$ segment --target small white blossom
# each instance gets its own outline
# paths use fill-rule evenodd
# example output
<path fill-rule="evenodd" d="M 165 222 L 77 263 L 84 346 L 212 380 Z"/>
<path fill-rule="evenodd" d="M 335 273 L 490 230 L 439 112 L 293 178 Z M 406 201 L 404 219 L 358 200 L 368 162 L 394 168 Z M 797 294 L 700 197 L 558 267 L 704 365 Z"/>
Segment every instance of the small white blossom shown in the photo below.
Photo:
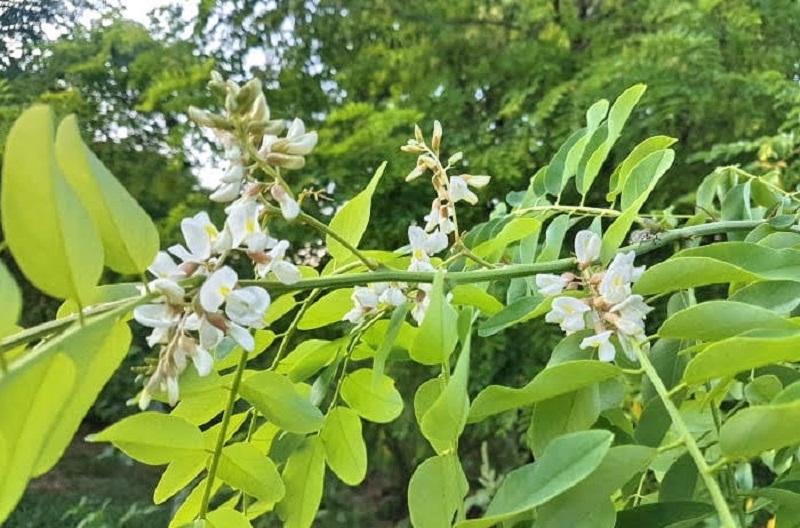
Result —
<path fill-rule="evenodd" d="M 547 296 L 552 296 L 561 294 L 570 281 L 561 275 L 549 274 L 538 274 L 535 278 L 536 285 L 540 294 Z"/>
<path fill-rule="evenodd" d="M 222 182 L 220 185 L 209 197 L 212 201 L 223 203 L 230 202 L 238 198 L 240 194 L 242 186 L 242 180 L 235 182 Z"/>
<path fill-rule="evenodd" d="M 217 312 L 226 299 L 231 293 L 235 287 L 238 281 L 238 276 L 234 270 L 228 266 L 224 266 L 210 275 L 203 284 L 200 290 L 199 296 L 200 304 L 206 312 Z"/>
<path fill-rule="evenodd" d="M 562 329 L 567 335 L 584 329 L 586 326 L 584 315 L 590 308 L 587 303 L 579 299 L 565 296 L 556 298 L 552 302 L 552 308 L 545 318 L 546 322 L 558 323 Z"/>
<path fill-rule="evenodd" d="M 289 246 L 289 242 L 285 240 L 281 240 L 266 254 L 261 255 L 256 265 L 256 272 L 259 277 L 264 277 L 270 272 L 274 273 L 278 280 L 285 284 L 293 284 L 299 281 L 302 277 L 300 270 L 293 264 L 285 259 L 285 253 Z"/>
<path fill-rule="evenodd" d="M 599 258 L 602 243 L 600 237 L 594 232 L 587 230 L 583 230 L 577 233 L 575 240 L 575 252 L 578 262 L 581 267 L 587 267 Z"/>
<path fill-rule="evenodd" d="M 379 294 L 371 287 L 360 287 L 356 286 L 350 300 L 354 301 L 354 306 L 350 311 L 346 313 L 343 319 L 348 321 L 354 324 L 358 324 L 362 322 L 366 314 L 373 312 L 377 309 L 379 302 Z"/>
<path fill-rule="evenodd" d="M 180 245 L 175 245 L 169 248 L 169 252 L 186 262 L 202 263 L 208 260 L 211 256 L 231 249 L 232 245 L 230 233 L 225 229 L 221 234 L 210 220 L 207 212 L 201 212 L 191 218 L 184 218 L 181 223 L 181 228 L 186 244 L 186 248 Z"/>
<path fill-rule="evenodd" d="M 440 230 L 428 235 L 423 229 L 417 226 L 410 226 L 408 230 L 408 234 L 411 247 L 411 263 L 408 269 L 411 271 L 433 271 L 434 267 L 430 264 L 429 257 L 445 249 L 448 245 L 448 239 Z"/>
<path fill-rule="evenodd" d="M 162 279 L 180 279 L 186 277 L 186 273 L 178 266 L 167 252 L 159 251 L 148 269 L 155 277 Z"/>
<path fill-rule="evenodd" d="M 612 304 L 621 303 L 631 295 L 631 290 L 630 275 L 625 269 L 617 267 L 609 267 L 602 279 L 599 286 L 599 291 L 604 300 L 608 303 Z"/>
<path fill-rule="evenodd" d="M 293 220 L 300 214 L 300 206 L 290 195 L 284 188 L 276 184 L 271 187 L 271 194 L 275 200 L 279 203 L 283 217 L 288 220 Z"/>
<path fill-rule="evenodd" d="M 450 199 L 453 204 L 463 200 L 472 205 L 476 204 L 478 201 L 478 197 L 469 189 L 466 181 L 460 176 L 453 176 L 449 178 L 449 183 L 448 190 Z"/>
<path fill-rule="evenodd" d="M 271 303 L 269 294 L 262 288 L 254 286 L 236 289 L 227 296 L 226 301 L 225 312 L 229 319 L 237 324 L 253 328 L 263 328 L 265 325 L 264 316 Z"/>
<path fill-rule="evenodd" d="M 616 352 L 614 345 L 610 342 L 610 338 L 612 335 L 612 331 L 605 331 L 583 339 L 580 344 L 580 349 L 585 349 L 591 347 L 598 348 L 598 354 L 600 361 L 610 362 L 614 360 Z"/>
<path fill-rule="evenodd" d="M 274 245 L 277 242 L 262 231 L 259 222 L 259 217 L 262 207 L 256 201 L 249 199 L 245 199 L 229 206 L 226 210 L 228 214 L 228 218 L 226 222 L 226 227 L 229 231 L 231 235 L 231 241 L 232 247 L 238 247 L 244 243 L 250 251 L 261 251 Z"/>

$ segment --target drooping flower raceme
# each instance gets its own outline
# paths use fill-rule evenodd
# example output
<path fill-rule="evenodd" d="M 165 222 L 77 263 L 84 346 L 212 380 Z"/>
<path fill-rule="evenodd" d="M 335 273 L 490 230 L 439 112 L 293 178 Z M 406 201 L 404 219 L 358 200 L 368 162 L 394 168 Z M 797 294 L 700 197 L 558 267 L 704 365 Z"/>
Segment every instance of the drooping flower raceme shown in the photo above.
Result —
<path fill-rule="evenodd" d="M 597 234 L 590 231 L 581 231 L 576 235 L 575 252 L 581 277 L 568 273 L 561 275 L 541 274 L 536 277 L 536 283 L 540 293 L 546 296 L 559 296 L 552 300 L 552 308 L 546 317 L 546 321 L 559 324 L 568 335 L 591 327 L 595 333 L 579 342 L 582 349 L 597 348 L 600 361 L 612 361 L 615 356 L 614 336 L 630 359 L 636 360 L 634 348 L 646 344 L 645 319 L 652 308 L 645 303 L 643 296 L 632 293 L 632 285 L 644 273 L 644 266 L 634 267 L 635 252 L 618 253 L 605 271 L 592 264 L 600 257 L 601 239 Z M 581 290 L 586 294 L 582 297 L 560 296 L 567 288 L 579 294 Z"/>

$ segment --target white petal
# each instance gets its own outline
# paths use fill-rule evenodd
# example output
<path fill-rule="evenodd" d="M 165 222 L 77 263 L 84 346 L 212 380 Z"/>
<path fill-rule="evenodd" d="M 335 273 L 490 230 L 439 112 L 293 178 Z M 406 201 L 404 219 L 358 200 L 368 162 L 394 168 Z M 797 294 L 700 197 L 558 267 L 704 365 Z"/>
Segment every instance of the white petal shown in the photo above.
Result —
<path fill-rule="evenodd" d="M 155 328 L 167 328 L 173 325 L 176 317 L 168 306 L 164 304 L 146 304 L 135 308 L 133 312 L 135 320 L 144 326 Z"/>
<path fill-rule="evenodd" d="M 178 278 L 185 275 L 179 269 L 177 265 L 167 252 L 159 251 L 150 267 L 148 269 L 154 276 L 161 278 Z"/>
<path fill-rule="evenodd" d="M 489 184 L 491 177 L 487 175 L 464 175 L 463 178 L 469 186 L 476 188 L 482 188 Z"/>
<path fill-rule="evenodd" d="M 208 351 L 201 347 L 198 347 L 192 359 L 199 376 L 203 377 L 208 375 L 213 369 L 214 359 Z"/>
<path fill-rule="evenodd" d="M 297 138 L 305 134 L 305 126 L 303 121 L 299 118 L 295 118 L 292 122 L 288 129 L 286 136 L 289 140 Z"/>
<path fill-rule="evenodd" d="M 590 264 L 599 258 L 601 246 L 601 238 L 595 233 L 588 230 L 582 230 L 576 234 L 575 243 L 575 253 L 579 264 L 584 265 Z"/>
<path fill-rule="evenodd" d="M 152 399 L 152 395 L 149 390 L 145 387 L 140 394 L 139 398 L 138 405 L 141 411 L 146 411 L 150 404 Z"/>
<path fill-rule="evenodd" d="M 277 260 L 272 263 L 271 271 L 275 274 L 279 281 L 285 284 L 293 284 L 302 279 L 302 275 L 298 268 L 293 264 L 283 260 Z"/>
<path fill-rule="evenodd" d="M 174 406 L 178 403 L 179 397 L 179 388 L 178 379 L 175 377 L 171 376 L 166 379 L 166 390 L 168 397 L 169 405 Z"/>
<path fill-rule="evenodd" d="M 185 239 L 187 248 L 191 254 L 202 260 L 209 258 L 211 254 L 211 237 L 209 233 L 209 225 L 214 231 L 216 237 L 216 229 L 209 223 L 207 224 L 195 218 L 191 219 L 183 219 L 181 223 L 181 229 Z"/>
<path fill-rule="evenodd" d="M 241 346 L 245 350 L 249 352 L 253 351 L 255 346 L 255 342 L 253 337 L 249 331 L 242 327 L 232 322 L 228 324 L 228 335 Z"/>
<path fill-rule="evenodd" d="M 425 250 L 428 255 L 433 255 L 445 249 L 449 245 L 448 237 L 443 233 L 439 231 L 436 231 L 428 235 L 424 245 Z"/>
<path fill-rule="evenodd" d="M 470 191 L 465 180 L 459 176 L 452 176 L 449 180 L 449 184 L 448 188 L 450 199 L 453 203 L 455 203 L 462 200 L 474 205 L 478 202 L 478 197 L 471 191 Z"/>
<path fill-rule="evenodd" d="M 169 327 L 155 327 L 147 338 L 148 345 L 152 348 L 156 345 L 165 343 L 168 341 L 169 333 Z"/>
<path fill-rule="evenodd" d="M 292 220 L 298 216 L 300 212 L 299 204 L 291 197 L 285 189 L 278 185 L 273 185 L 271 189 L 271 193 L 274 199 L 280 204 L 281 212 L 285 219 Z"/>
<path fill-rule="evenodd" d="M 413 225 L 408 227 L 408 236 L 413 253 L 414 250 L 421 249 L 424 251 L 424 248 L 427 237 L 425 231 L 418 226 Z"/>
<path fill-rule="evenodd" d="M 216 312 L 235 286 L 238 279 L 236 272 L 229 267 L 226 266 L 216 271 L 206 279 L 201 288 L 199 296 L 201 306 L 208 312 Z"/>
<path fill-rule="evenodd" d="M 149 285 L 151 290 L 163 294 L 170 303 L 175 304 L 179 304 L 183 301 L 185 294 L 185 290 L 178 284 L 172 280 L 164 278 L 153 280 Z"/>
<path fill-rule="evenodd" d="M 306 134 L 305 134 L 298 138 L 291 141 L 287 150 L 287 154 L 298 155 L 306 155 L 310 153 L 316 145 L 318 141 L 318 137 L 317 132 L 311 132 Z"/>
<path fill-rule="evenodd" d="M 201 262 L 203 259 L 195 256 L 188 252 L 182 245 L 176 244 L 167 249 L 171 253 L 177 257 L 184 262 Z"/>
<path fill-rule="evenodd" d="M 212 201 L 224 203 L 226 202 L 230 202 L 238 198 L 241 188 L 241 181 L 236 183 L 222 183 L 209 197 Z"/>
<path fill-rule="evenodd" d="M 551 296 L 561 294 L 566 286 L 568 281 L 559 275 L 551 274 L 538 274 L 535 278 L 536 285 L 540 294 L 547 296 Z"/>
<path fill-rule="evenodd" d="M 224 333 L 218 328 L 209 323 L 205 318 L 203 318 L 199 329 L 200 347 L 206 350 L 214 350 L 222 340 Z"/>

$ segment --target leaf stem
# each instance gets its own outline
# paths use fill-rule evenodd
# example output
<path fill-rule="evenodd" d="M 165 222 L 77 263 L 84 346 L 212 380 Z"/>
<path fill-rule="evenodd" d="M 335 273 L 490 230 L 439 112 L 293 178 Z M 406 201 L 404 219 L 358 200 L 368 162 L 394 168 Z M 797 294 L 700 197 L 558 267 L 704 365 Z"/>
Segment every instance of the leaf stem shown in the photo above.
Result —
<path fill-rule="evenodd" d="M 208 512 L 208 508 L 216 474 L 221 456 L 221 452 L 225 443 L 225 438 L 233 411 L 234 405 L 237 399 L 239 387 L 248 358 L 248 351 L 242 350 L 240 360 L 233 378 L 229 396 L 222 420 L 220 430 L 212 457 L 201 504 L 199 519 L 205 519 Z"/>
<path fill-rule="evenodd" d="M 685 443 L 687 450 L 695 463 L 710 495 L 715 508 L 719 516 L 721 528 L 736 528 L 737 524 L 731 513 L 726 499 L 718 483 L 714 477 L 698 445 L 691 434 L 678 409 L 672 401 L 664 384 L 646 353 L 638 345 L 635 350 L 641 365 L 664 405 L 680 438 Z"/>

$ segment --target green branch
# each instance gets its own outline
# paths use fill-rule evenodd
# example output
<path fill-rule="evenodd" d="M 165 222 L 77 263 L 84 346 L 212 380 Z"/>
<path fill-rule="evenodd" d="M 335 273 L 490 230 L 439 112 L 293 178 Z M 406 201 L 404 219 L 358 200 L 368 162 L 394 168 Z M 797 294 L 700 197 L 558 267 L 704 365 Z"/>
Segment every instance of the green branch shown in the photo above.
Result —
<path fill-rule="evenodd" d="M 719 485 L 714 477 L 713 472 L 706 462 L 705 457 L 691 434 L 678 409 L 670 398 L 668 391 L 646 353 L 642 351 L 640 346 L 635 347 L 639 361 L 665 407 L 680 438 L 684 443 L 699 472 L 708 490 L 715 508 L 719 516 L 721 528 L 736 528 L 737 524 L 731 513 L 726 499 Z"/>
<path fill-rule="evenodd" d="M 238 283 L 243 286 L 258 285 L 267 288 L 271 294 L 276 295 L 286 292 L 330 288 L 343 288 L 378 282 L 432 283 L 436 272 L 414 272 L 398 270 L 378 270 L 373 272 L 355 273 L 344 275 L 332 275 L 311 279 L 304 279 L 290 285 L 268 280 L 242 280 Z M 511 265 L 497 268 L 446 273 L 446 281 L 452 285 L 474 283 L 531 276 L 541 273 L 554 273 L 575 269 L 575 258 L 565 258 L 549 262 Z M 751 230 L 766 222 L 762 220 L 754 221 L 722 221 L 677 229 L 658 234 L 655 238 L 641 243 L 623 247 L 619 251 L 633 251 L 639 254 L 644 254 L 681 240 L 733 231 L 746 231 Z M 71 325 L 79 318 L 76 314 L 57 320 L 48 322 L 7 337 L 0 340 L 0 353 L 48 336 Z M 102 304 L 85 310 L 83 315 L 90 316 L 104 313 L 132 300 L 126 299 L 114 303 Z M 181 282 L 182 286 L 198 285 L 203 277 L 193 277 Z M 139 301 L 144 302 L 149 298 L 143 296 Z"/>

